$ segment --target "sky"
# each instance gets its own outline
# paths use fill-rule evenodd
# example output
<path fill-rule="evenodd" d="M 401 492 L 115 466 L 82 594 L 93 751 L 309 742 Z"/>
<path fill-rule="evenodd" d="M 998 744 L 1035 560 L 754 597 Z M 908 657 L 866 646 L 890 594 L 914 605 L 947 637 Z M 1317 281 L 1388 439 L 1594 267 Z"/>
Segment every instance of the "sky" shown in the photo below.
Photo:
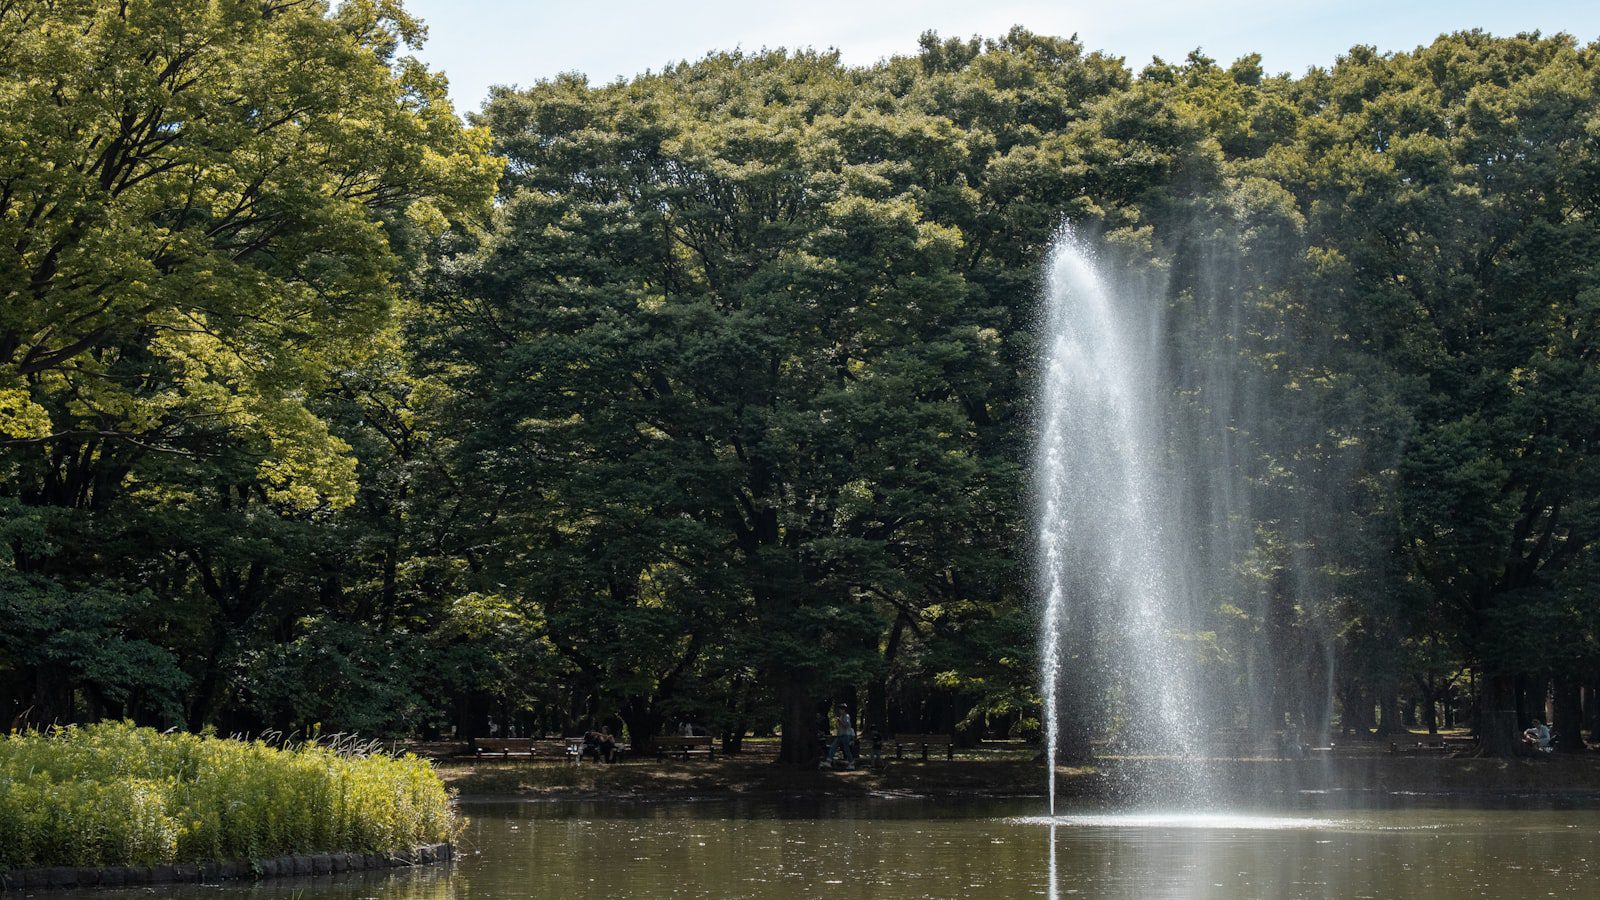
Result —
<path fill-rule="evenodd" d="M 492 84 L 529 85 L 565 72 L 580 72 L 599 84 L 719 50 L 808 47 L 839 50 L 846 63 L 867 65 L 889 56 L 913 53 L 920 33 L 931 29 L 943 36 L 999 36 L 1017 24 L 1039 33 L 1066 36 L 1076 33 L 1087 48 L 1122 56 L 1135 71 L 1156 56 L 1177 61 L 1196 48 L 1225 63 L 1251 52 L 1261 52 L 1266 71 L 1300 74 L 1313 65 L 1327 66 L 1353 45 L 1370 44 L 1382 51 L 1410 50 L 1443 32 L 1480 28 L 1496 34 L 1569 32 L 1585 42 L 1600 39 L 1600 2 L 1571 2 L 1458 0 L 1454 2 L 1261 0 L 912 0 L 809 0 L 777 4 L 760 0 L 590 0 L 586 3 L 536 0 L 407 0 L 406 6 L 429 26 L 429 40 L 417 56 L 449 76 L 454 103 L 461 111 L 477 110 Z"/>

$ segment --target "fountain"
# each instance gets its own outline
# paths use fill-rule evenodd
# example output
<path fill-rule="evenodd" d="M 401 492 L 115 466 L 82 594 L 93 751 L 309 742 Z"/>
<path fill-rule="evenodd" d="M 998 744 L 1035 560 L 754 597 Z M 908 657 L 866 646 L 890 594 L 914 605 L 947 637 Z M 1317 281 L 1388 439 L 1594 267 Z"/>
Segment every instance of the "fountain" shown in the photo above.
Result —
<path fill-rule="evenodd" d="M 1098 723 L 1113 723 L 1119 751 L 1125 754 L 1194 757 L 1198 735 L 1194 668 L 1177 634 L 1188 622 L 1191 589 L 1186 585 L 1187 556 L 1178 478 L 1172 474 L 1174 453 L 1162 371 L 1162 295 L 1142 284 L 1116 284 L 1087 242 L 1068 229 L 1059 236 L 1047 263 L 1042 382 L 1037 396 L 1040 433 L 1034 480 L 1039 520 L 1039 554 L 1043 584 L 1042 675 L 1050 816 L 1055 817 L 1056 771 L 1064 728 L 1086 735 L 1089 715 Z M 1179 768 L 1179 783 L 1144 784 L 1142 800 L 1170 805 L 1198 802 L 1205 794 L 1201 766 Z M 1070 706 L 1073 721 L 1062 720 L 1063 702 Z M 1062 694 L 1066 679 L 1073 679 L 1070 699 Z"/>

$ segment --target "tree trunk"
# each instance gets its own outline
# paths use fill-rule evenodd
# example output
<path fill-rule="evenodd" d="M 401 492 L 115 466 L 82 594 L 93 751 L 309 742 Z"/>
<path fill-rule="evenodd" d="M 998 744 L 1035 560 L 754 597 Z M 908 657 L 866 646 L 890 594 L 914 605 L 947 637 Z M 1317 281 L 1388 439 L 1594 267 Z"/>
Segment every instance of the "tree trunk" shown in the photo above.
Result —
<path fill-rule="evenodd" d="M 721 740 L 722 746 L 723 755 L 735 755 L 742 752 L 742 739 L 748 728 L 748 722 L 742 717 L 733 725 L 724 729 Z"/>
<path fill-rule="evenodd" d="M 1064 677 L 1058 692 L 1059 727 L 1057 733 L 1057 762 L 1087 762 L 1094 758 L 1092 743 L 1093 725 L 1095 717 L 1092 689 L 1085 680 L 1068 680 Z"/>
<path fill-rule="evenodd" d="M 627 737 L 631 752 L 636 755 L 650 752 L 653 748 L 655 738 L 660 732 L 663 720 L 654 704 L 636 699 L 625 704 L 619 712 L 620 717 L 627 727 Z"/>
<path fill-rule="evenodd" d="M 888 684 L 891 670 L 894 664 L 907 620 L 903 613 L 896 616 L 885 645 L 883 656 L 883 667 L 878 677 L 869 684 L 866 714 L 861 723 L 862 730 L 879 729 L 886 737 L 894 731 L 888 720 Z"/>
<path fill-rule="evenodd" d="M 1590 680 L 1583 689 L 1583 717 L 1586 728 L 1590 734 L 1591 738 L 1600 738 L 1600 681 Z"/>
<path fill-rule="evenodd" d="M 65 672 L 49 667 L 39 667 L 34 672 L 35 681 L 31 706 L 24 714 L 26 726 L 44 728 L 54 724 L 64 724 L 71 721 L 73 686 Z"/>
<path fill-rule="evenodd" d="M 225 626 L 218 624 L 219 633 L 214 636 L 209 649 L 203 661 L 200 675 L 187 712 L 187 724 L 190 731 L 198 733 L 208 724 L 212 724 L 216 706 L 221 702 L 224 656 L 229 643 L 224 630 Z"/>
<path fill-rule="evenodd" d="M 816 705 L 806 686 L 790 681 L 784 683 L 779 692 L 782 709 L 782 730 L 778 762 L 783 765 L 802 766 L 815 766 L 820 758 L 821 749 L 816 728 Z"/>
<path fill-rule="evenodd" d="M 1253 743 L 1264 745 L 1275 728 L 1273 720 L 1271 698 L 1273 675 L 1267 662 L 1270 650 L 1266 648 L 1253 648 L 1248 655 L 1246 665 L 1247 715 L 1246 732 Z"/>
<path fill-rule="evenodd" d="M 1381 695 L 1379 707 L 1379 719 L 1377 725 L 1377 736 L 1382 737 L 1407 733 L 1402 721 L 1401 705 L 1397 694 L 1393 692 L 1387 692 Z"/>
<path fill-rule="evenodd" d="M 730 724 L 723 729 L 721 741 L 722 751 L 725 755 L 739 754 L 742 750 L 742 739 L 748 727 L 748 713 L 751 688 L 744 676 L 735 677 L 733 688 L 730 692 L 731 707 L 728 711 L 730 715 Z"/>
<path fill-rule="evenodd" d="M 1567 676 L 1556 679 L 1554 693 L 1554 713 L 1552 726 L 1556 737 L 1555 743 L 1556 749 L 1565 752 L 1583 752 L 1587 749 L 1582 738 L 1582 708 L 1581 687 L 1577 680 Z"/>
<path fill-rule="evenodd" d="M 1516 706 L 1516 678 L 1508 674 L 1487 674 L 1482 680 L 1481 712 L 1479 718 L 1480 746 L 1487 756 L 1509 757 L 1516 754 L 1519 739 Z"/>
<path fill-rule="evenodd" d="M 1523 675 L 1516 675 L 1513 680 L 1513 708 L 1515 712 L 1516 729 L 1528 727 L 1532 718 L 1537 717 L 1543 720 L 1542 701 L 1538 705 L 1536 712 L 1529 687 L 1529 679 Z"/>

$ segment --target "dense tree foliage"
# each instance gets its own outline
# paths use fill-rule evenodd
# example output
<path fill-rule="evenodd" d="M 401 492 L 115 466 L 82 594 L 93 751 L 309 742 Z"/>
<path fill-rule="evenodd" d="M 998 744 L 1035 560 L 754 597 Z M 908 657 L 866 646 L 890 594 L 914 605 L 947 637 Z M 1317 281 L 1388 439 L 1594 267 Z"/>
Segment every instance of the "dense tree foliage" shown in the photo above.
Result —
<path fill-rule="evenodd" d="M 334 614 L 346 546 L 381 539 L 336 517 L 359 500 L 358 458 L 370 482 L 387 469 L 377 452 L 358 457 L 360 418 L 342 421 L 333 404 L 405 361 L 385 348 L 401 287 L 450 218 L 481 211 L 499 167 L 480 132 L 463 130 L 444 97 L 443 81 L 396 52 L 419 28 L 393 3 L 352 2 L 332 13 L 318 3 L 205 2 L 117 3 L 66 0 L 0 5 L 3 140 L 0 339 L 1 595 L 6 625 L 0 674 L 10 714 L 46 722 L 79 714 L 129 713 L 170 721 L 210 722 L 238 697 L 238 677 L 253 653 L 294 637 L 297 620 Z"/>
<path fill-rule="evenodd" d="M 1261 734 L 1477 724 L 1497 751 L 1549 700 L 1569 741 L 1596 709 L 1600 252 L 1600 50 L 1564 37 L 1453 35 L 1402 55 L 1362 48 L 1297 78 L 1193 56 L 1132 72 L 1120 60 L 1018 29 L 997 40 L 923 38 L 918 54 L 859 69 L 813 52 L 725 53 L 601 87 L 571 75 L 494 95 L 468 128 L 444 100 L 443 80 L 400 52 L 422 32 L 395 2 L 0 3 L 0 622 L 0 703 L 16 722 L 115 716 L 194 727 L 334 726 L 384 734 L 556 730 L 620 720 L 637 742 L 683 720 L 738 738 L 781 730 L 786 760 L 810 759 L 819 702 L 854 700 L 871 728 L 1033 736 L 1038 720 L 1027 484 L 1041 263 L 1057 228 L 1070 221 L 1166 304 L 1176 425 L 1235 461 L 1172 500 L 1212 514 L 1191 548 L 1207 587 L 1188 636 L 1213 682 L 1208 720 Z M 1076 649 L 1085 684 L 1100 667 L 1088 645 Z M 1108 735 L 1079 721 L 1080 744 Z"/>

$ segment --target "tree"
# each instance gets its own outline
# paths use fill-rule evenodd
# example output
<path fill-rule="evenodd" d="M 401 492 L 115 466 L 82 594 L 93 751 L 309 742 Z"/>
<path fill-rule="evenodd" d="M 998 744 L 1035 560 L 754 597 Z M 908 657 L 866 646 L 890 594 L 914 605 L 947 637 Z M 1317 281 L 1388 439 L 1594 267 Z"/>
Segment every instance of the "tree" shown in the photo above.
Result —
<path fill-rule="evenodd" d="M 447 222 L 482 208 L 498 169 L 481 132 L 463 129 L 445 100 L 443 80 L 397 50 L 420 39 L 421 29 L 395 2 L 349 2 L 330 13 L 325 3 L 63 1 L 0 5 L 0 66 L 8 75 L 0 101 L 0 292 L 0 497 L 38 513 L 45 539 L 13 546 L 6 565 L 37 606 L 97 583 L 145 609 L 152 594 L 195 656 L 190 714 L 206 721 L 233 641 L 307 557 L 285 553 L 356 496 L 357 461 L 312 404 L 339 371 L 360 365 L 390 314 L 400 281 Z M 70 709 L 34 703 L 35 720 L 50 721 Z M 101 618 L 109 640 L 135 623 Z"/>
<path fill-rule="evenodd" d="M 1318 113 L 1302 132 L 1294 189 L 1308 208 L 1315 266 L 1310 290 L 1349 341 L 1344 364 L 1379 370 L 1391 398 L 1408 412 L 1381 439 L 1398 442 L 1395 552 L 1403 564 L 1399 589 L 1429 605 L 1416 619 L 1447 619 L 1483 686 L 1480 726 L 1487 750 L 1509 754 L 1518 730 L 1512 695 L 1516 678 L 1564 657 L 1574 666 L 1584 641 L 1579 584 L 1596 540 L 1596 401 L 1600 372 L 1596 367 L 1596 163 L 1587 124 L 1594 114 L 1594 52 L 1565 37 L 1497 39 L 1473 32 L 1448 36 L 1417 52 L 1384 57 L 1358 47 L 1314 87 Z"/>

